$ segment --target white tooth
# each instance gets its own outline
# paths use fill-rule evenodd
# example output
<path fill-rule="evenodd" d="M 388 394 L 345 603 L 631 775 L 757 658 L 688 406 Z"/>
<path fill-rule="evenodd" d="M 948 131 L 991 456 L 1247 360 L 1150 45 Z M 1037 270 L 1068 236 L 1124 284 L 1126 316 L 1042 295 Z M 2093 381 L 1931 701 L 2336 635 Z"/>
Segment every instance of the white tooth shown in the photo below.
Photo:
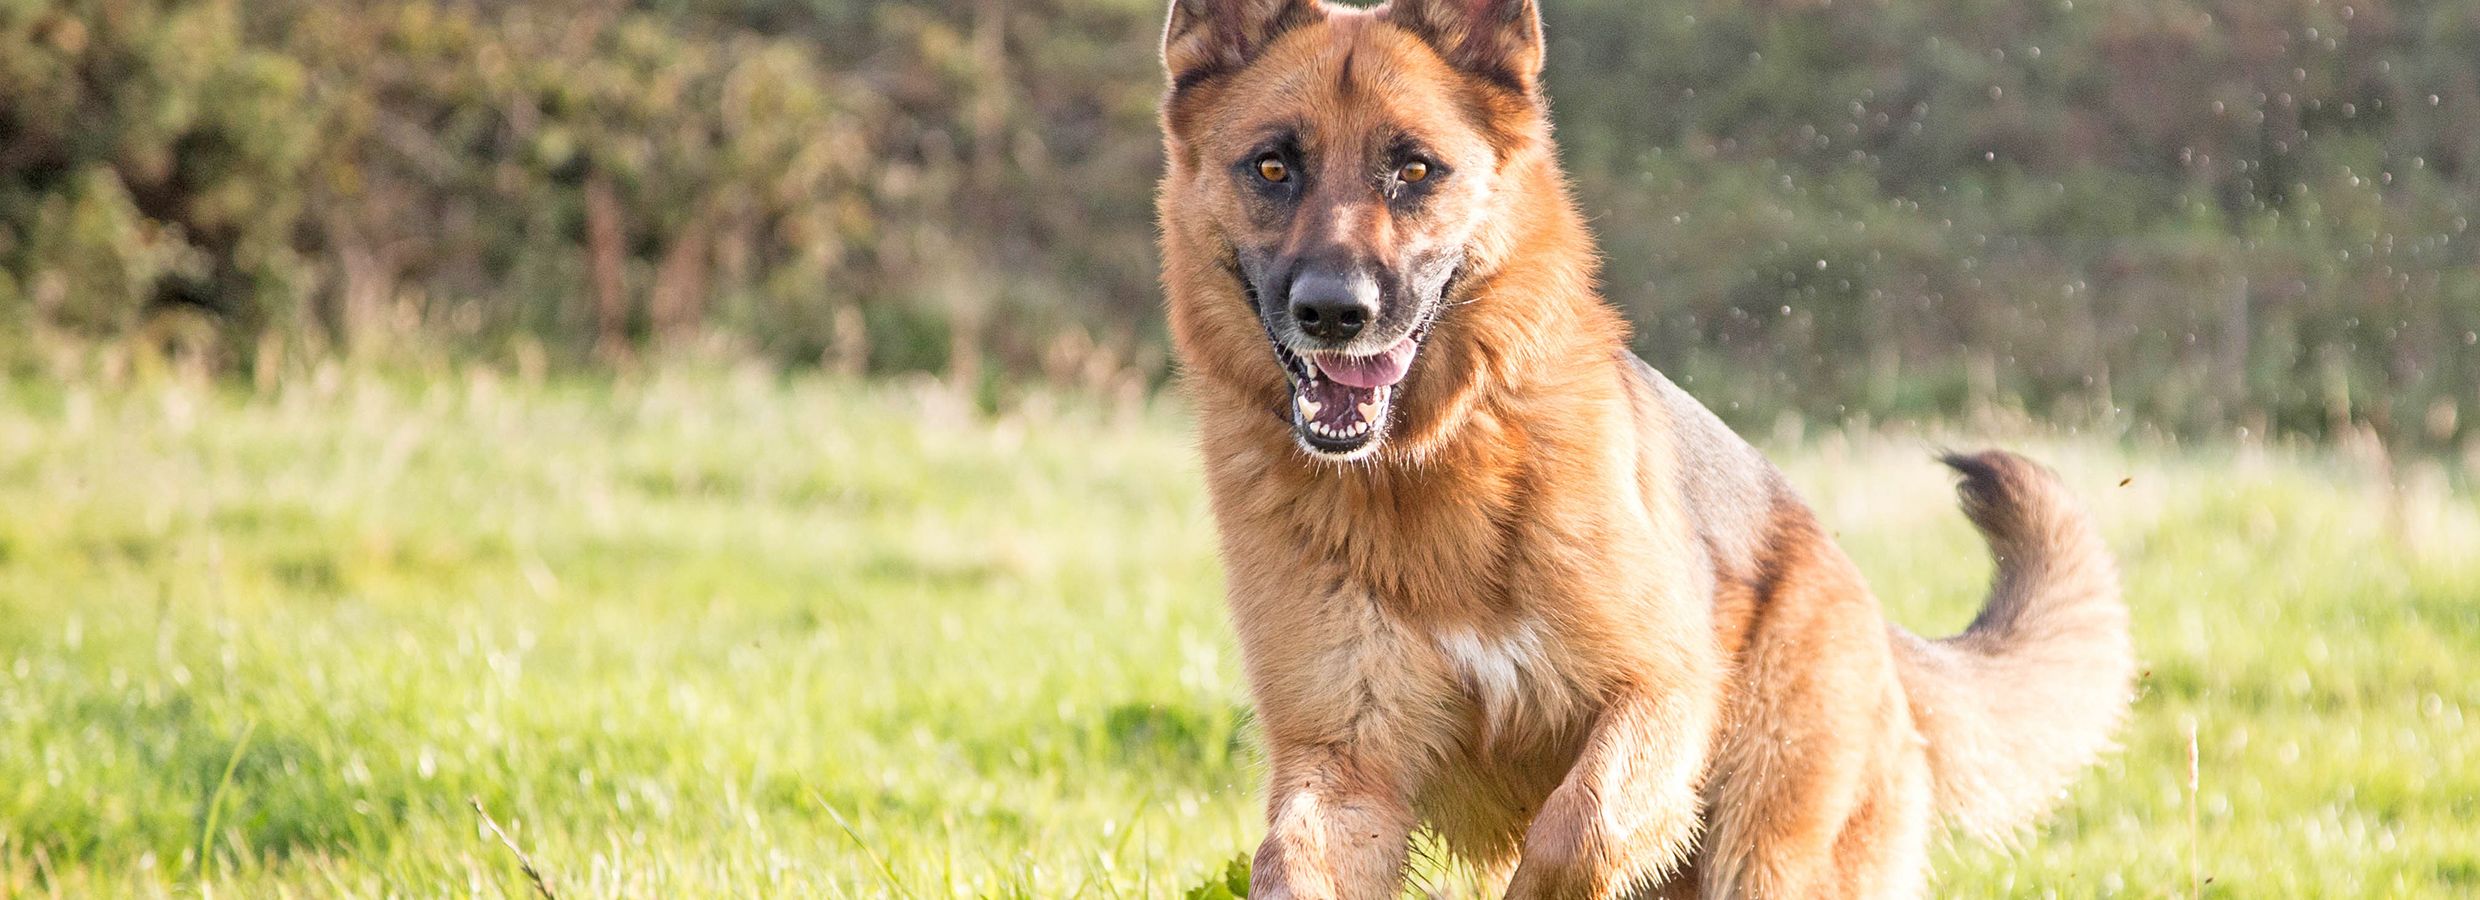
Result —
<path fill-rule="evenodd" d="M 1305 420 L 1313 419 L 1322 410 L 1322 404 L 1313 401 L 1304 395 L 1296 395 L 1296 409 L 1300 416 Z"/>
<path fill-rule="evenodd" d="M 1357 410 L 1364 423 L 1374 420 L 1377 414 L 1378 404 L 1375 400 L 1357 404 Z"/>

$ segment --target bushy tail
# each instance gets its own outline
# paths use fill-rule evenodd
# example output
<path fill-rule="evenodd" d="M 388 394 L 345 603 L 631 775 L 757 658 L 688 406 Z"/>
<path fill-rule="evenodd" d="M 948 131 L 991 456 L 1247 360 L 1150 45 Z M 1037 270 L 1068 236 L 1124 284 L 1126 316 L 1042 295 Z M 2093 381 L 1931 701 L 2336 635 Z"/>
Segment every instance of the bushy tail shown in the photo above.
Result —
<path fill-rule="evenodd" d="M 1993 451 L 1942 459 L 1963 476 L 1959 488 L 1963 510 L 1987 539 L 1996 561 L 1996 574 L 1983 610 L 1962 634 L 1932 642 L 1895 628 L 1898 664 L 1916 721 L 1926 740 L 1938 810 L 1947 820 L 1983 837 L 2000 838 L 2046 810 L 2067 784 L 2105 748 L 2128 706 L 2134 664 L 2115 565 L 2094 526 L 2050 471 L 2020 456 Z"/>

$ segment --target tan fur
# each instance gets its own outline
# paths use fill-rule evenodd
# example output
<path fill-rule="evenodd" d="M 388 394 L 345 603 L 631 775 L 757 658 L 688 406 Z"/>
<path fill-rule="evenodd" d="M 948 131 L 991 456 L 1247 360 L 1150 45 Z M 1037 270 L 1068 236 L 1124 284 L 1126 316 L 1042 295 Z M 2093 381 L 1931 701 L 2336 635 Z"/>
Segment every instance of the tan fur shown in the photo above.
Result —
<path fill-rule="evenodd" d="M 1170 320 L 1195 408 L 1237 629 L 1269 754 L 1268 834 L 1257 856 L 1253 897 L 1379 898 L 1399 891 L 1410 833 L 1426 826 L 1514 897 L 1911 896 L 1924 891 L 1930 829 L 1939 814 L 1986 834 L 2029 820 L 2100 749 L 2124 706 L 2132 664 L 2107 552 L 2044 469 L 2001 452 L 1956 458 L 1970 515 L 1992 539 L 2001 567 L 1988 609 L 1966 634 L 1935 644 L 1890 630 L 1859 574 L 1767 462 L 1626 349 L 1624 324 L 1593 290 L 1594 248 L 1556 163 L 1538 90 L 1540 26 L 1530 0 L 1406 0 L 1364 11 L 1302 0 L 1175 0 L 1164 48 L 1175 89 L 1163 109 L 1169 167 L 1159 194 Z M 1463 262 L 1445 308 L 1398 391 L 1383 445 L 1357 462 L 1323 462 L 1296 446 L 1286 411 L 1290 389 L 1234 260 L 1243 248 L 1291 249 L 1335 245 L 1386 262 L 1457 249 Z M 1315 137 L 1303 164 L 1322 176 L 1296 206 L 1272 215 L 1238 188 L 1234 168 L 1269 123 L 1300 123 Z M 1384 135 L 1415 130 L 1456 172 L 1417 210 L 1372 199 L 1353 175 Z"/>

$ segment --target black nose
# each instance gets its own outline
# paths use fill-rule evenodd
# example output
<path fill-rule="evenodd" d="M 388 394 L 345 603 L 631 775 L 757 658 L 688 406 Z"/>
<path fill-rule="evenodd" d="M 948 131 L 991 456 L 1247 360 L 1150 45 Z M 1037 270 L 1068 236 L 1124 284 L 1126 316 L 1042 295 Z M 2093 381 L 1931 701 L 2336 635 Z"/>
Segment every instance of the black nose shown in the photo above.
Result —
<path fill-rule="evenodd" d="M 1378 314 L 1378 290 L 1374 279 L 1361 272 L 1311 272 L 1303 272 L 1293 282 L 1289 296 L 1289 313 L 1304 334 L 1317 340 L 1340 342 L 1352 339 Z"/>

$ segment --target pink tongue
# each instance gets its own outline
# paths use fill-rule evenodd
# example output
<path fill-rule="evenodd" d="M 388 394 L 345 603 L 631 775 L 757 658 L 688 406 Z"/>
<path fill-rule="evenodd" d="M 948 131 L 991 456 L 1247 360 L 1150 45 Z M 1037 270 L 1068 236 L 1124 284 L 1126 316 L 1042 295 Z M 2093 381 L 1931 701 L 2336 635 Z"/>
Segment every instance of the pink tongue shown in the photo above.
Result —
<path fill-rule="evenodd" d="M 1408 338 L 1376 355 L 1365 357 L 1349 357 L 1336 354 L 1321 354 L 1314 358 L 1315 365 L 1327 378 L 1348 386 L 1365 389 L 1391 385 L 1401 380 L 1407 372 L 1415 350 L 1414 340 Z"/>

